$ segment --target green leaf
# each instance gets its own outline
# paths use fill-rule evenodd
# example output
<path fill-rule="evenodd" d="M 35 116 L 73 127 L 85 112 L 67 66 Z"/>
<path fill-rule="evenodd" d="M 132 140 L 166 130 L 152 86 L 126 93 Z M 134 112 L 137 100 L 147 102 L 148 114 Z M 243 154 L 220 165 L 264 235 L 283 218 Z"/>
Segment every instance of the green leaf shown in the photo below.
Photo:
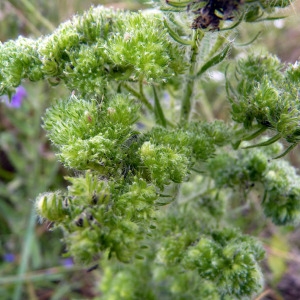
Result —
<path fill-rule="evenodd" d="M 174 1 L 166 0 L 166 4 L 167 4 L 174 7 L 185 7 L 190 4 L 190 1 L 180 1 L 182 0 Z"/>
<path fill-rule="evenodd" d="M 182 39 L 175 31 L 173 31 L 167 22 L 165 18 L 164 20 L 164 24 L 167 28 L 170 35 L 174 40 L 183 45 L 190 45 L 188 46 L 192 45 L 192 41 Z"/>
<path fill-rule="evenodd" d="M 278 159 L 286 155 L 287 154 L 294 148 L 299 144 L 295 143 L 291 145 L 284 151 L 284 152 L 277 156 L 272 159 Z"/>
<path fill-rule="evenodd" d="M 257 19 L 253 21 L 252 22 L 252 23 L 257 22 L 272 21 L 283 19 L 287 18 L 287 16 L 280 16 L 276 17 L 269 17 L 265 18 Z"/>
<path fill-rule="evenodd" d="M 243 140 L 248 141 L 253 139 L 257 137 L 265 131 L 268 129 L 266 127 L 262 127 L 258 129 L 258 130 L 251 134 L 243 138 Z"/>
<path fill-rule="evenodd" d="M 254 147 L 268 146 L 277 141 L 281 138 L 281 134 L 279 133 L 270 139 L 261 143 L 245 147 L 243 147 L 243 149 L 256 148 Z"/>
<path fill-rule="evenodd" d="M 223 28 L 219 31 L 226 31 L 231 30 L 235 28 L 243 21 L 244 17 L 244 13 L 243 13 L 237 22 L 231 26 L 229 27 Z"/>
<path fill-rule="evenodd" d="M 206 71 L 210 68 L 218 64 L 224 60 L 230 48 L 230 45 L 227 45 L 222 52 L 215 56 L 206 63 L 205 63 L 197 74 L 196 77 L 200 76 Z"/>
<path fill-rule="evenodd" d="M 236 46 L 240 47 L 244 47 L 250 45 L 259 37 L 262 32 L 263 31 L 259 31 L 255 36 L 253 39 L 246 43 L 242 44 L 239 44 Z"/>

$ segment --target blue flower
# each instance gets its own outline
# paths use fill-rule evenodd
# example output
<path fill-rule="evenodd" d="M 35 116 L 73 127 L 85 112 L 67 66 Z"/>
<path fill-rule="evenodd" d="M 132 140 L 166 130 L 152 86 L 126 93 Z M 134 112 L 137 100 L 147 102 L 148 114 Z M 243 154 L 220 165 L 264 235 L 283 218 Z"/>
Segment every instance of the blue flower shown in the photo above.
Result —
<path fill-rule="evenodd" d="M 3 260 L 6 262 L 10 263 L 14 262 L 15 259 L 15 255 L 11 253 L 5 253 L 3 256 Z"/>
<path fill-rule="evenodd" d="M 7 106 L 13 108 L 20 108 L 22 104 L 23 100 L 27 95 L 27 91 L 26 90 L 23 86 L 18 86 L 16 90 L 16 92 L 12 97 L 10 102 L 8 98 L 9 97 L 5 97 L 4 100 Z"/>
<path fill-rule="evenodd" d="M 72 258 L 67 258 L 62 260 L 62 264 L 65 268 L 69 268 L 73 267 L 74 263 Z"/>

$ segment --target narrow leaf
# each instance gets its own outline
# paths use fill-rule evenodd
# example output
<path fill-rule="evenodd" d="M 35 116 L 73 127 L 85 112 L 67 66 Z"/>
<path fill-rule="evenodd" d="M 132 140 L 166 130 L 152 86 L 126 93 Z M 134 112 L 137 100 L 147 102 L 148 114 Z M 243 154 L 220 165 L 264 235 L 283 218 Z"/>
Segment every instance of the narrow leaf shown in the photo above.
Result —
<path fill-rule="evenodd" d="M 280 16 L 276 17 L 269 17 L 258 19 L 253 20 L 255 21 L 248 22 L 251 23 L 261 22 L 268 21 L 274 21 L 287 18 L 287 16 Z"/>
<path fill-rule="evenodd" d="M 164 24 L 167 28 L 170 35 L 174 40 L 183 45 L 191 45 L 192 43 L 191 41 L 182 39 L 175 31 L 173 31 L 167 22 L 165 18 L 164 20 Z"/>
<path fill-rule="evenodd" d="M 200 76 L 206 71 L 210 68 L 218 64 L 224 60 L 230 48 L 230 45 L 227 45 L 222 52 L 215 56 L 206 63 L 205 63 L 197 74 L 196 77 Z"/>
<path fill-rule="evenodd" d="M 258 130 L 251 134 L 243 138 L 243 140 L 248 141 L 253 139 L 257 137 L 262 133 L 268 129 L 265 127 L 261 127 L 263 128 L 259 128 Z"/>
<path fill-rule="evenodd" d="M 291 150 L 297 146 L 297 143 L 293 143 L 295 144 L 290 145 L 283 153 L 273 158 L 274 159 L 278 159 L 284 156 L 290 152 Z"/>
<path fill-rule="evenodd" d="M 257 137 L 265 131 L 268 129 L 265 127 L 261 127 L 263 128 L 260 128 L 251 134 L 245 136 L 240 133 L 238 133 L 237 141 L 232 143 L 233 148 L 236 150 L 242 142 L 243 141 L 248 141 L 253 139 Z"/>
<path fill-rule="evenodd" d="M 243 44 L 239 44 L 236 46 L 241 47 L 247 46 L 251 44 L 259 37 L 262 32 L 263 31 L 259 31 L 255 36 L 253 39 L 248 42 Z"/>
<path fill-rule="evenodd" d="M 257 147 L 266 146 L 270 145 L 275 142 L 279 140 L 281 138 L 281 134 L 277 133 L 279 134 L 276 135 L 270 139 L 264 142 L 257 144 L 245 147 L 243 147 L 243 149 L 247 149 Z"/>
<path fill-rule="evenodd" d="M 176 7 L 185 7 L 191 2 L 189 1 L 176 1 L 166 0 L 166 3 L 171 6 Z"/>
<path fill-rule="evenodd" d="M 159 206 L 163 206 L 171 204 L 174 200 L 172 198 L 172 200 L 164 202 L 155 202 L 155 205 Z"/>
<path fill-rule="evenodd" d="M 238 21 L 236 23 L 229 27 L 222 28 L 220 31 L 226 31 L 231 30 L 235 28 L 243 21 L 244 15 L 245 14 L 242 14 Z"/>

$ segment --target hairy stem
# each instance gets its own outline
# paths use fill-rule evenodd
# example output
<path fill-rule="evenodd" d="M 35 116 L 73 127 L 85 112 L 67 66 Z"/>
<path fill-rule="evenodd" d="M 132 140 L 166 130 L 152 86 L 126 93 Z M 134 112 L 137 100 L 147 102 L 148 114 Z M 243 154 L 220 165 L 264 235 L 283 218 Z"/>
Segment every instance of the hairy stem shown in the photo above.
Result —
<path fill-rule="evenodd" d="M 125 83 L 124 82 L 123 87 L 127 90 L 134 96 L 140 100 L 150 111 L 154 111 L 154 109 L 152 105 L 144 95 L 142 92 L 142 94 L 137 91 L 134 89 L 129 85 Z"/>
<path fill-rule="evenodd" d="M 181 115 L 180 122 L 183 123 L 187 122 L 189 119 L 190 113 L 192 106 L 192 100 L 194 87 L 195 79 L 194 81 L 196 67 L 197 63 L 197 58 L 199 46 L 199 41 L 203 38 L 204 34 L 200 31 L 193 31 L 193 33 L 191 51 L 190 66 L 187 80 L 182 104 L 181 109 Z"/>

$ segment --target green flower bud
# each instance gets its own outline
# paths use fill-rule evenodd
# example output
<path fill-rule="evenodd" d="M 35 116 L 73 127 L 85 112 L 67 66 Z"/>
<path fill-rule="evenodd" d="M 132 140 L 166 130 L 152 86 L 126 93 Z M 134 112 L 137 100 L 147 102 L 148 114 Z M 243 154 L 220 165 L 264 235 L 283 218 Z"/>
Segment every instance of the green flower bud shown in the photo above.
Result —
<path fill-rule="evenodd" d="M 230 295 L 238 297 L 249 296 L 262 288 L 263 281 L 262 274 L 258 265 L 257 261 L 263 259 L 263 248 L 253 238 L 241 235 L 234 231 L 225 229 L 226 230 L 212 232 L 213 239 L 204 237 L 194 246 L 191 246 L 188 250 L 184 259 L 184 266 L 189 269 L 197 269 L 201 277 L 214 281 L 221 295 Z"/>
<path fill-rule="evenodd" d="M 145 142 L 140 149 L 140 153 L 142 161 L 147 168 L 150 174 L 152 180 L 158 187 L 163 188 L 164 185 L 168 185 L 172 181 L 178 183 L 183 181 L 187 175 L 189 162 L 188 158 L 184 155 L 179 153 L 172 149 L 168 147 L 162 146 L 155 146 L 149 142 Z"/>
<path fill-rule="evenodd" d="M 41 67 L 42 64 L 38 55 L 37 49 L 39 42 L 39 40 L 36 41 L 28 38 L 20 37 L 15 41 L 9 41 L 4 44 L 0 43 L 0 95 L 7 93 L 9 93 L 10 88 L 14 88 L 19 86 L 23 78 L 28 78 L 33 81 L 41 80 L 43 77 L 43 73 Z"/>
<path fill-rule="evenodd" d="M 128 191 L 122 194 L 118 199 L 116 203 L 116 210 L 125 215 L 129 219 L 139 223 L 139 222 L 148 221 L 154 218 L 155 214 L 154 209 L 154 203 L 158 196 L 155 189 L 154 185 L 148 184 L 147 182 L 140 178 L 135 177 L 133 183 L 129 186 Z"/>
<path fill-rule="evenodd" d="M 185 54 L 175 45 L 170 42 L 167 31 L 163 25 L 162 16 L 158 14 L 154 14 L 150 17 L 141 13 L 125 15 L 116 22 L 116 33 L 112 35 L 108 40 L 106 49 L 107 54 L 116 66 L 121 69 L 128 68 L 132 70 L 131 79 L 136 80 L 143 78 L 149 82 L 155 82 L 166 81 L 177 73 L 182 72 L 185 66 L 183 55 Z M 135 55 L 132 55 L 132 49 L 135 49 Z M 180 64 L 178 58 L 182 59 Z"/>
<path fill-rule="evenodd" d="M 282 161 L 277 163 L 273 163 L 270 167 L 270 169 L 265 176 L 265 195 L 262 204 L 266 216 L 271 217 L 273 222 L 278 225 L 292 224 L 299 223 L 300 219 L 300 187 L 299 189 L 300 180 L 293 167 L 286 162 Z"/>
<path fill-rule="evenodd" d="M 74 257 L 77 262 L 84 264 L 89 264 L 94 259 L 101 249 L 99 244 L 100 240 L 97 231 L 87 226 L 82 230 L 78 230 L 72 233 L 68 236 L 66 240 L 69 253 Z"/>
<path fill-rule="evenodd" d="M 86 171 L 85 177 L 66 177 L 67 180 L 71 182 L 71 184 L 68 188 L 68 194 L 71 199 L 71 204 L 81 207 L 86 207 L 92 205 L 99 209 L 100 207 L 107 206 L 111 197 L 111 193 L 110 188 L 107 182 L 99 180 L 98 176 L 94 174 L 90 171 Z"/>
<path fill-rule="evenodd" d="M 60 101 L 55 105 L 47 110 L 44 119 L 44 128 L 48 131 L 48 135 L 51 140 L 60 150 L 58 157 L 67 167 L 76 168 L 80 170 L 95 169 L 103 174 L 114 173 L 119 173 L 119 169 L 115 165 L 119 165 L 121 170 L 123 161 L 127 156 L 122 145 L 133 133 L 131 126 L 135 123 L 138 118 L 138 114 L 139 106 L 134 103 L 128 96 L 122 94 L 118 94 L 99 106 L 96 100 L 88 101 L 78 98 L 73 95 L 68 101 Z"/>
<path fill-rule="evenodd" d="M 267 129 L 272 129 L 278 132 L 278 138 L 282 137 L 291 143 L 297 143 L 299 140 L 299 127 L 300 119 L 298 98 L 298 94 L 297 65 L 291 66 L 284 72 L 282 72 L 283 67 L 278 58 L 270 56 L 255 56 L 251 55 L 246 59 L 239 62 L 237 69 L 237 76 L 239 80 L 237 87 L 238 94 L 232 95 L 231 101 L 232 105 L 232 116 L 235 121 L 243 124 L 246 129 L 250 128 L 257 123 L 263 128 Z"/>
<path fill-rule="evenodd" d="M 67 217 L 69 213 L 68 208 L 68 203 L 65 201 L 63 196 L 58 192 L 54 193 L 44 193 L 38 196 L 36 199 L 35 205 L 37 213 L 43 218 L 54 222 L 59 222 L 66 218 Z"/>
<path fill-rule="evenodd" d="M 286 75 L 288 79 L 296 83 L 297 84 L 299 84 L 300 80 L 300 63 L 298 61 L 293 64 L 294 65 L 289 65 L 287 69 L 286 70 Z"/>

